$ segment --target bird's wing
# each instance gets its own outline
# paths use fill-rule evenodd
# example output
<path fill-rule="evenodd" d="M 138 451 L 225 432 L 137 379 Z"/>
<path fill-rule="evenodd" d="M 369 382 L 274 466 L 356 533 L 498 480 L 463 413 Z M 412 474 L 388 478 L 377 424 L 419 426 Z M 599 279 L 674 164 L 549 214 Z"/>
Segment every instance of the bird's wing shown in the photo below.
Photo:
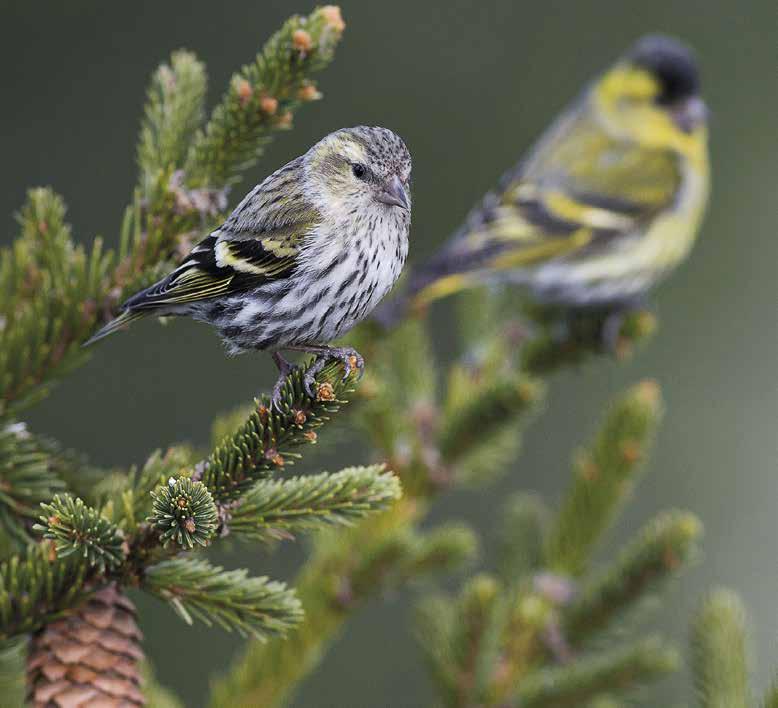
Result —
<path fill-rule="evenodd" d="M 223 225 L 198 244 L 175 270 L 162 280 L 128 300 L 123 307 L 132 310 L 142 310 L 179 305 L 250 289 L 269 282 L 287 278 L 295 271 L 304 239 L 320 222 L 320 214 L 305 196 L 301 184 L 299 159 L 292 162 L 269 177 L 248 194 L 228 218 Z"/>
<path fill-rule="evenodd" d="M 497 191 L 487 196 L 447 246 L 411 279 L 411 289 L 415 302 L 422 304 L 459 290 L 478 280 L 485 269 L 494 274 L 526 268 L 555 259 L 585 257 L 625 236 L 639 236 L 647 231 L 653 219 L 672 205 L 680 187 L 680 175 L 676 159 L 668 153 L 650 152 L 610 141 L 584 111 L 578 110 L 565 116 L 547 132 L 525 162 L 503 177 Z"/>

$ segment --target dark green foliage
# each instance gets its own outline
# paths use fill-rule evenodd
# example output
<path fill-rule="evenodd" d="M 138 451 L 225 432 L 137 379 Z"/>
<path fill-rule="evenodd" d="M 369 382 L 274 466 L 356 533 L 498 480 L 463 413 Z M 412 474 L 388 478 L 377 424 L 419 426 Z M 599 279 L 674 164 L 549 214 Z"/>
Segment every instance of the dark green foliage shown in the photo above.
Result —
<path fill-rule="evenodd" d="M 124 535 L 114 524 L 102 517 L 98 511 L 85 505 L 82 500 L 68 495 L 60 496 L 56 495 L 50 503 L 40 505 L 45 514 L 39 517 L 41 524 L 35 524 L 34 529 L 42 533 L 44 537 L 53 541 L 55 551 L 59 558 L 65 558 L 72 554 L 81 556 L 100 573 L 117 568 L 125 559 Z"/>
<path fill-rule="evenodd" d="M 51 499 L 54 494 L 64 490 L 65 486 L 57 473 L 57 467 L 47 446 L 30 434 L 22 423 L 0 423 L 0 526 L 3 532 L 18 544 L 28 543 L 31 539 L 28 532 L 28 528 L 32 520 L 38 516 L 40 503 Z"/>
<path fill-rule="evenodd" d="M 166 547 L 171 541 L 186 549 L 191 549 L 196 545 L 207 546 L 217 527 L 218 513 L 212 497 L 203 483 L 194 481 L 186 477 L 175 479 L 171 477 L 166 485 L 160 486 L 156 491 L 151 493 L 153 500 L 153 514 L 148 520 L 153 523 L 160 533 L 160 542 Z"/>
<path fill-rule="evenodd" d="M 24 556 L 14 556 L 0 563 L 0 641 L 30 632 L 55 619 L 69 608 L 74 606 L 86 596 L 88 589 L 86 584 L 95 572 L 83 555 L 71 554 L 65 558 L 56 558 L 54 550 L 48 543 L 31 547 Z"/>
<path fill-rule="evenodd" d="M 236 630 L 242 634 L 263 638 L 269 635 L 283 633 L 302 618 L 302 608 L 294 593 L 283 584 L 263 577 L 249 578 L 245 570 L 226 571 L 201 559 L 183 557 L 163 562 L 149 568 L 146 573 L 144 587 L 167 601 L 185 621 L 191 624 L 194 617 L 209 625 L 216 624 L 227 630 Z"/>

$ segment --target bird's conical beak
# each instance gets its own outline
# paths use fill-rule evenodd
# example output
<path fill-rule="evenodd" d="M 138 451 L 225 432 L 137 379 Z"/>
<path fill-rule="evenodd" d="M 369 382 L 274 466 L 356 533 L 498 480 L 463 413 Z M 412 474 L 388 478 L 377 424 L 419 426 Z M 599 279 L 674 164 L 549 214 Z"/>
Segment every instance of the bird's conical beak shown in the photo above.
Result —
<path fill-rule="evenodd" d="M 706 122 L 708 115 L 708 110 L 704 101 L 696 95 L 685 100 L 673 109 L 673 119 L 677 126 L 685 133 L 691 133 L 699 126 Z"/>
<path fill-rule="evenodd" d="M 407 194 L 401 180 L 395 174 L 389 182 L 385 184 L 383 188 L 378 194 L 377 199 L 381 202 L 388 205 L 397 206 L 409 210 L 409 203 Z"/>

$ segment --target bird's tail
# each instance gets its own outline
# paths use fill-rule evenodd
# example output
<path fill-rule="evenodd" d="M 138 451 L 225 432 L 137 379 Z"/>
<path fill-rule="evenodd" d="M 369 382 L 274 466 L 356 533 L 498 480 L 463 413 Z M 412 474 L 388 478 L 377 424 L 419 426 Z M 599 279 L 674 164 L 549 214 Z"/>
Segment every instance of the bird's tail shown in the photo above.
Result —
<path fill-rule="evenodd" d="M 132 322 L 145 316 L 147 312 L 128 309 L 125 309 L 115 318 L 110 321 L 97 331 L 93 336 L 83 343 L 82 347 L 87 347 L 120 329 L 124 328 Z"/>

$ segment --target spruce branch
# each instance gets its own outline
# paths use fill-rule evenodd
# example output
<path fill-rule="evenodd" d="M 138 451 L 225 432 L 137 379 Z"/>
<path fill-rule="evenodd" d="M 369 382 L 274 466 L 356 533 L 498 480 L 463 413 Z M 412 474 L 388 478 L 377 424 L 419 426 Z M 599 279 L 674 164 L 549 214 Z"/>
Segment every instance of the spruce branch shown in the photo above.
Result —
<path fill-rule="evenodd" d="M 161 543 L 166 547 L 171 541 L 186 549 L 191 549 L 196 545 L 207 547 L 218 525 L 218 512 L 212 497 L 205 485 L 201 482 L 184 477 L 176 479 L 171 477 L 166 485 L 161 486 L 151 494 L 153 501 L 153 512 L 148 521 L 152 522 L 158 530 Z"/>
<path fill-rule="evenodd" d="M 312 398 L 306 393 L 303 379 L 310 362 L 306 367 L 297 368 L 289 374 L 281 390 L 279 411 L 266 395 L 256 402 L 254 410 L 242 426 L 219 443 L 208 458 L 195 469 L 195 477 L 206 485 L 217 504 L 224 504 L 235 500 L 256 481 L 269 478 L 275 471 L 293 463 L 299 455 L 294 449 L 316 442 L 316 429 L 328 421 L 330 416 L 339 410 L 344 396 L 350 391 L 350 379 L 343 381 L 341 365 L 334 363 L 326 366 L 317 378 L 318 386 L 316 399 Z"/>
<path fill-rule="evenodd" d="M 630 389 L 614 403 L 591 447 L 580 452 L 575 461 L 575 478 L 549 534 L 546 552 L 547 566 L 554 572 L 579 576 L 586 570 L 593 547 L 615 518 L 633 486 L 641 467 L 661 416 L 661 401 L 659 386 L 654 381 L 645 381 Z"/>
<path fill-rule="evenodd" d="M 282 480 L 261 480 L 252 487 L 229 512 L 229 528 L 232 533 L 245 538 L 268 539 L 287 537 L 300 531 L 336 525 L 348 525 L 374 511 L 381 511 L 401 496 L 399 480 L 380 465 L 348 468 L 334 474 L 325 473 Z"/>
<path fill-rule="evenodd" d="M 455 468 L 459 481 L 476 481 L 497 474 L 505 467 L 505 463 L 514 456 L 520 437 L 518 423 L 524 421 L 528 412 L 536 410 L 539 401 L 543 398 L 544 388 L 541 383 L 519 374 L 507 374 L 488 378 L 485 383 L 472 385 L 468 401 L 460 400 L 457 406 L 448 406 L 439 436 L 439 449 L 444 464 Z"/>
<path fill-rule="evenodd" d="M 27 555 L 15 555 L 0 563 L 0 641 L 32 631 L 62 615 L 66 611 L 80 602 L 88 593 L 87 584 L 94 572 L 84 555 L 71 554 L 64 558 L 57 558 L 53 546 L 41 544 L 29 547 Z"/>
<path fill-rule="evenodd" d="M 124 535 L 119 528 L 101 516 L 98 510 L 86 506 L 82 500 L 68 495 L 60 496 L 56 494 L 50 504 L 40 504 L 45 514 L 39 517 L 41 524 L 36 524 L 33 528 L 43 534 L 44 538 L 52 540 L 57 556 L 63 559 L 72 554 L 81 556 L 100 573 L 117 568 L 124 561 L 126 550 Z"/>
<path fill-rule="evenodd" d="M 542 566 L 545 528 L 548 522 L 549 512 L 543 502 L 536 495 L 520 493 L 510 498 L 504 508 L 498 548 L 497 570 L 500 578 L 507 585 L 514 585 L 520 582 L 528 575 L 536 572 Z"/>
<path fill-rule="evenodd" d="M 620 359 L 628 358 L 636 348 L 652 338 L 659 326 L 655 315 L 648 311 L 631 311 L 623 315 L 606 310 L 581 313 L 574 317 L 568 310 L 540 305 L 542 306 L 526 306 L 527 316 L 537 330 L 524 346 L 521 353 L 522 369 L 535 376 L 547 376 L 562 368 L 578 366 L 594 356 L 601 355 L 610 345 L 616 348 L 611 353 Z M 609 318 L 620 317 L 616 342 L 606 342 L 604 334 L 610 324 Z"/>
<path fill-rule="evenodd" d="M 454 705 L 458 695 L 459 677 L 458 657 L 456 656 L 454 636 L 458 621 L 457 606 L 453 599 L 444 595 L 437 594 L 424 597 L 417 605 L 415 616 L 415 636 L 432 676 L 436 683 L 438 691 L 445 705 Z"/>
<path fill-rule="evenodd" d="M 749 683 L 749 670 L 744 608 L 736 593 L 721 589 L 713 592 L 705 599 L 697 613 L 693 623 L 691 637 L 692 668 L 700 706 L 704 708 L 746 708 L 752 705 Z"/>
<path fill-rule="evenodd" d="M 325 6 L 317 9 L 307 17 L 293 16 L 268 41 L 253 63 L 246 65 L 232 78 L 228 91 L 213 112 L 205 128 L 196 135 L 190 147 L 184 168 L 187 184 L 193 187 L 211 187 L 231 184 L 258 159 L 273 132 L 290 128 L 293 112 L 302 104 L 318 98 L 319 94 L 309 77 L 326 67 L 332 59 L 345 26 L 337 6 Z"/>
<path fill-rule="evenodd" d="M 584 657 L 567 666 L 541 669 L 526 677 L 517 690 L 515 704 L 519 708 L 562 708 L 579 706 L 585 701 L 596 697 L 603 693 L 618 694 L 631 691 L 641 685 L 662 677 L 677 668 L 679 659 L 676 651 L 657 639 L 651 638 L 627 647 L 592 657 Z"/>
<path fill-rule="evenodd" d="M 138 142 L 137 159 L 140 175 L 141 188 L 144 194 L 148 194 L 149 187 L 154 184 L 160 172 L 167 172 L 181 168 L 193 135 L 203 122 L 207 79 L 204 65 L 191 52 L 180 50 L 172 53 L 169 64 L 164 63 L 154 72 L 147 93 L 147 99 Z"/>
<path fill-rule="evenodd" d="M 87 359 L 80 347 L 80 343 L 92 329 L 94 318 L 92 305 L 103 291 L 103 284 L 113 260 L 112 254 L 103 254 L 101 241 L 97 238 L 90 250 L 75 246 L 71 239 L 70 228 L 64 221 L 66 209 L 63 200 L 49 189 L 38 188 L 28 191 L 27 200 L 18 217 L 22 235 L 8 248 L 0 251 L 0 417 L 18 411 L 45 397 L 51 383 Z"/>
<path fill-rule="evenodd" d="M 217 624 L 229 631 L 235 630 L 242 634 L 264 639 L 271 635 L 282 634 L 302 619 L 302 607 L 294 592 L 281 583 L 262 577 L 248 577 L 245 570 L 226 571 L 203 560 L 185 556 L 157 564 L 147 569 L 143 586 L 169 603 L 181 618 L 189 624 L 196 618 L 208 625 Z"/>
<path fill-rule="evenodd" d="M 638 602 L 651 593 L 657 592 L 663 584 L 680 571 L 694 554 L 702 528 L 698 519 L 692 513 L 677 511 L 662 514 L 649 523 L 621 553 L 615 563 L 598 576 L 586 583 L 563 613 L 563 633 L 569 643 L 577 645 L 609 627 Z"/>
<path fill-rule="evenodd" d="M 29 433 L 23 423 L 4 423 L 0 422 L 0 527 L 18 544 L 25 544 L 31 541 L 28 530 L 31 520 L 37 517 L 39 504 L 52 498 L 55 493 L 64 491 L 65 485 L 57 473 L 57 467 L 48 449 Z"/>

